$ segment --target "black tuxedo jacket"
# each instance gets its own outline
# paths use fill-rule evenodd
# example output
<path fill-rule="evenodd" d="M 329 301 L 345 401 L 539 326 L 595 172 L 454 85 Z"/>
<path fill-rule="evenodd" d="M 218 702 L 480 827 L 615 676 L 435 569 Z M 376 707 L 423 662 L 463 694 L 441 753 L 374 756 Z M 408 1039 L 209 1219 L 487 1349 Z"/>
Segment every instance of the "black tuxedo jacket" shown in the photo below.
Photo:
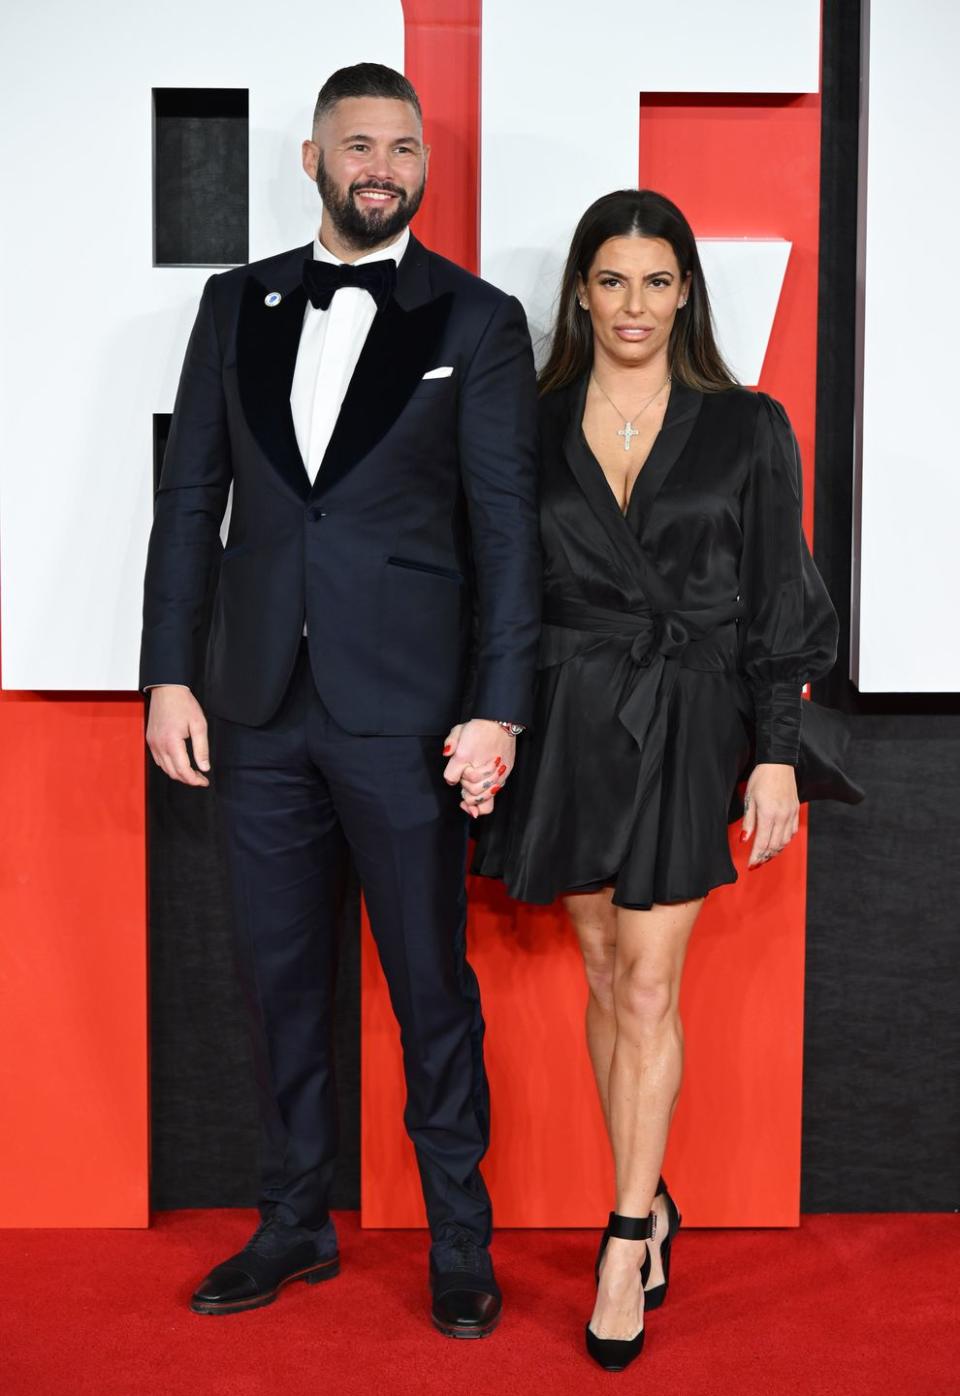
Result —
<path fill-rule="evenodd" d="M 289 400 L 306 300 L 300 277 L 312 245 L 214 276 L 207 283 L 186 354 L 158 492 L 146 568 L 140 687 L 174 682 L 202 688 L 208 710 L 230 720 L 258 727 L 274 714 L 288 685 L 306 618 L 311 666 L 319 694 L 338 724 L 354 734 L 443 734 L 454 721 L 471 716 L 529 723 L 539 621 L 540 569 L 536 499 L 536 401 L 531 346 L 520 303 L 411 240 L 399 267 L 395 296 L 374 320 L 313 488 L 298 450 Z M 231 483 L 234 491 L 228 541 L 222 549 L 219 532 Z M 215 587 L 212 622 L 203 660 L 202 627 L 211 585 Z M 425 372 L 452 365 L 451 376 L 424 380 Z M 269 292 L 280 292 L 279 304 L 267 305 Z"/>

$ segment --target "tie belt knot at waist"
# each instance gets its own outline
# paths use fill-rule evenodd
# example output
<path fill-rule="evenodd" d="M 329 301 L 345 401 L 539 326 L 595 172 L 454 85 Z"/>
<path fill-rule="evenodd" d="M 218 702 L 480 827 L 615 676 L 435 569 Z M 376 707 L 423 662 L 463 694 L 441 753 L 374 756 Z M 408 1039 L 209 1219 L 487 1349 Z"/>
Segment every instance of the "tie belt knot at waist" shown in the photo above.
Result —
<path fill-rule="evenodd" d="M 621 693 L 617 716 L 642 753 L 637 792 L 638 808 L 655 786 L 665 745 L 670 701 L 682 668 L 716 672 L 732 671 L 736 666 L 737 650 L 735 622 L 743 611 L 739 598 L 719 606 L 697 610 L 622 612 L 586 604 L 576 599 L 548 599 L 545 604 L 540 664 L 543 668 L 591 650 L 590 636 L 605 637 L 627 643 L 633 674 Z"/>
<path fill-rule="evenodd" d="M 686 667 L 709 669 L 728 669 L 735 666 L 736 650 L 734 623 L 743 613 L 739 598 L 719 606 L 697 610 L 657 612 L 653 610 L 627 612 L 594 606 L 572 598 L 545 602 L 543 621 L 545 626 L 629 642 L 630 659 L 640 668 L 649 668 L 658 658 L 680 662 Z"/>

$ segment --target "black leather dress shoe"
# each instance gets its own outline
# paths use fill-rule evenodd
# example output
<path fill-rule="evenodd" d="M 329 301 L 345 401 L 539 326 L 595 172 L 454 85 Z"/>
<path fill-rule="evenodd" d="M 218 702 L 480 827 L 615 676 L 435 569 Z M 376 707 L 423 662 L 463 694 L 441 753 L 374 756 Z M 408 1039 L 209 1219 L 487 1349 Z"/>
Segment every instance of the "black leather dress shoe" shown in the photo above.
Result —
<path fill-rule="evenodd" d="M 265 1306 L 273 1302 L 284 1285 L 298 1278 L 312 1284 L 336 1277 L 340 1268 L 335 1229 L 330 1221 L 319 1232 L 288 1225 L 275 1218 L 268 1218 L 260 1224 L 248 1243 L 242 1250 L 214 1268 L 194 1293 L 189 1307 L 198 1314 L 224 1314 L 241 1312 Z"/>
<path fill-rule="evenodd" d="M 488 1250 L 466 1236 L 458 1236 L 452 1242 L 435 1243 L 431 1249 L 430 1276 L 432 1295 L 432 1321 L 439 1331 L 447 1336 L 466 1339 L 487 1337 L 493 1331 L 500 1319 L 502 1308 L 502 1297 L 494 1276 L 492 1263 Z"/>

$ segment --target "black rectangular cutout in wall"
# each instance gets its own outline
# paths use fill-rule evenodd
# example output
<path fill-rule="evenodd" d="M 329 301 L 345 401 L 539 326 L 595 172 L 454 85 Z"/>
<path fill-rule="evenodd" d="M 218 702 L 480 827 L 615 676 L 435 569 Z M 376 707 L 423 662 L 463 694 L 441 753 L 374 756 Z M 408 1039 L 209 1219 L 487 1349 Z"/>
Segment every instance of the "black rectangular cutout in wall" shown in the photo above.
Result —
<path fill-rule="evenodd" d="M 154 413 L 153 418 L 153 491 L 155 495 L 159 484 L 172 417 L 172 413 Z"/>
<path fill-rule="evenodd" d="M 249 132 L 248 89 L 181 88 L 157 88 L 153 90 L 154 193 L 154 266 L 222 266 L 246 263 L 249 256 L 249 205 L 248 192 Z"/>

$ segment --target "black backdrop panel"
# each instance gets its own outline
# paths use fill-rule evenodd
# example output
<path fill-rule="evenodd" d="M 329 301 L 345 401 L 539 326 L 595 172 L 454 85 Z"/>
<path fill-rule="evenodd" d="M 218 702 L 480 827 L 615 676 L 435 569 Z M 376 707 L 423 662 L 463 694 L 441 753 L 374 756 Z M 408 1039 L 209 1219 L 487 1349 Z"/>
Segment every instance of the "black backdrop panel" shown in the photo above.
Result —
<path fill-rule="evenodd" d="M 172 413 L 154 413 L 153 418 L 153 489 L 155 494 L 158 487 L 163 464 L 164 455 L 172 419 Z"/>
<path fill-rule="evenodd" d="M 248 94 L 246 89 L 154 89 L 154 265 L 234 265 L 248 261 L 249 217 L 248 196 Z"/>
<path fill-rule="evenodd" d="M 841 616 L 841 650 L 836 669 L 815 696 L 849 713 L 852 771 L 868 794 L 861 807 L 813 805 L 810 819 L 802 1205 L 806 1211 L 943 1210 L 959 1206 L 960 1104 L 955 1072 L 960 1058 L 960 985 L 956 952 L 960 882 L 960 805 L 960 704 L 956 696 L 860 695 L 848 680 L 853 458 L 858 113 L 859 103 L 859 6 L 828 0 L 824 7 L 821 253 L 815 518 L 815 554 Z"/>
<path fill-rule="evenodd" d="M 956 931 L 960 893 L 960 805 L 960 721 L 955 719 L 853 717 L 852 769 L 869 796 L 862 807 L 820 806 L 812 814 L 809 863 L 802 1201 L 804 1211 L 952 1210 L 960 1204 L 960 1096 L 956 1069 L 960 1056 L 960 974 L 957 966 Z"/>
<path fill-rule="evenodd" d="M 156 1208 L 252 1205 L 256 1197 L 258 1134 L 252 1067 L 234 970 L 230 913 L 224 868 L 217 838 L 211 792 L 177 785 L 156 768 L 150 760 L 148 782 L 152 1165 L 151 1198 Z M 355 878 L 347 895 L 341 929 L 337 1013 L 337 1068 L 341 1123 L 341 1149 L 331 1200 L 335 1207 L 359 1207 L 359 898 Z"/>

